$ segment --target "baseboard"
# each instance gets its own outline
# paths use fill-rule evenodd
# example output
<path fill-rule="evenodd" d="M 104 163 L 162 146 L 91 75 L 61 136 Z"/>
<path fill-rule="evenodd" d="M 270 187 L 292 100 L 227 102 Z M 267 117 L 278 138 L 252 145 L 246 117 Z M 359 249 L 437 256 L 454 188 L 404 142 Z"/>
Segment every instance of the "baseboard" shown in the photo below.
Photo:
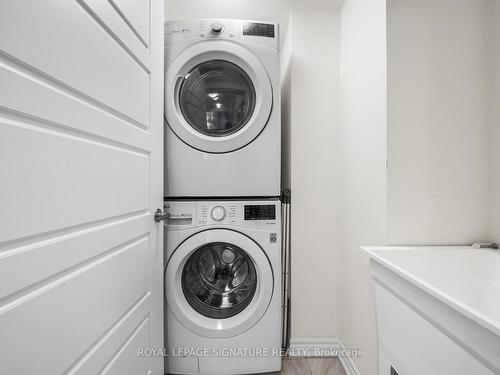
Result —
<path fill-rule="evenodd" d="M 329 356 L 329 354 L 336 352 L 344 352 L 347 350 L 340 339 L 336 338 L 290 338 L 290 354 L 293 356 L 320 357 Z M 350 375 L 360 375 L 360 373 L 356 366 L 352 357 L 345 355 L 339 355 L 338 357 L 347 374 Z"/>

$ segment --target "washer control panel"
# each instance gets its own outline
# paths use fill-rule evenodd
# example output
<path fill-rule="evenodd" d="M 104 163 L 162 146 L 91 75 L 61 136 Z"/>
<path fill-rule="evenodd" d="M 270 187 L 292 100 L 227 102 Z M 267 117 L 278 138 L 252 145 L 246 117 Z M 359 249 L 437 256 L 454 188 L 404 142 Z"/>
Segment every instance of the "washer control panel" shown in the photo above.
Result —
<path fill-rule="evenodd" d="M 198 207 L 199 217 L 198 224 L 212 224 L 216 223 L 221 224 L 236 224 L 236 214 L 237 210 L 235 204 L 227 203 L 221 204 L 223 203 L 199 202 Z"/>
<path fill-rule="evenodd" d="M 273 228 L 280 223 L 280 208 L 281 203 L 278 201 L 215 201 L 193 201 L 189 200 L 183 201 L 164 201 L 164 211 L 170 214 L 168 219 L 164 223 L 167 230 L 178 230 L 192 227 L 224 225 L 258 228 Z"/>
<path fill-rule="evenodd" d="M 244 207 L 244 220 L 276 220 L 276 204 L 245 204 Z"/>

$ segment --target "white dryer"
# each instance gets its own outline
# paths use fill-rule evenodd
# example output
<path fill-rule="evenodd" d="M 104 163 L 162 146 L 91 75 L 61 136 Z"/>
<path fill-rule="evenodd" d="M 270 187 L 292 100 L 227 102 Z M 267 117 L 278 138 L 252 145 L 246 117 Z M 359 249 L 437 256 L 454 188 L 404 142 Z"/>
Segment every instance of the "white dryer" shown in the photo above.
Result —
<path fill-rule="evenodd" d="M 165 341 L 167 353 L 165 372 L 173 374 L 239 374 L 262 373 L 281 370 L 281 265 L 280 202 L 275 200 L 259 201 L 166 201 L 165 211 L 171 214 L 165 225 Z"/>
<path fill-rule="evenodd" d="M 274 23 L 233 20 L 204 20 L 166 22 L 165 30 L 165 197 L 267 197 L 280 195 L 280 102 L 278 25 Z"/>

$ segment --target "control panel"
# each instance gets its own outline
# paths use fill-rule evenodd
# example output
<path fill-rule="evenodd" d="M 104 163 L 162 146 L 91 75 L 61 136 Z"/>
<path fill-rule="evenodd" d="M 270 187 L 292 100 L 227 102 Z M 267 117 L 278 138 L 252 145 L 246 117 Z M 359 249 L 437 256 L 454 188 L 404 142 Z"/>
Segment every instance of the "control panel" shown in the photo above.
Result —
<path fill-rule="evenodd" d="M 244 220 L 276 220 L 276 206 L 273 204 L 258 205 L 250 204 L 244 206 Z"/>
<path fill-rule="evenodd" d="M 227 39 L 261 45 L 273 48 L 278 48 L 278 24 L 271 22 L 245 21 L 241 20 L 219 19 L 203 19 L 199 20 L 169 21 L 165 24 L 165 45 L 167 46 L 189 41 L 207 39 Z"/>
<path fill-rule="evenodd" d="M 200 214 L 198 224 L 212 224 L 216 223 L 221 224 L 236 224 L 236 204 L 222 204 L 207 202 L 199 202 L 198 205 L 198 210 Z"/>
<path fill-rule="evenodd" d="M 164 210 L 170 214 L 169 218 L 164 222 L 167 229 L 172 230 L 196 226 L 216 225 L 243 226 L 262 228 L 266 228 L 270 225 L 275 225 L 279 223 L 280 207 L 280 201 L 222 201 L 166 201 L 164 205 Z"/>
<path fill-rule="evenodd" d="M 274 24 L 252 22 L 248 22 L 243 25 L 243 35 L 247 35 L 263 37 L 274 38 L 275 36 L 275 28 Z"/>

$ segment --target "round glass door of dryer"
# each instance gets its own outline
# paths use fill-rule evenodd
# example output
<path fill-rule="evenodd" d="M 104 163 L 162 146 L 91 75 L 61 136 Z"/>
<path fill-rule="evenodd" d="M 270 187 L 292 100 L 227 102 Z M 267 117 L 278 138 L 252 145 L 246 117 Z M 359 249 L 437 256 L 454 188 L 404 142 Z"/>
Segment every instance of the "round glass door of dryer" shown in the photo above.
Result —
<path fill-rule="evenodd" d="M 247 307 L 255 294 L 257 282 L 257 274 L 252 259 L 238 246 L 223 242 L 217 242 L 204 245 L 194 252 L 186 262 L 182 274 L 182 287 L 184 295 L 191 307 L 204 316 L 211 318 L 225 319 L 236 315 Z"/>
<path fill-rule="evenodd" d="M 245 126 L 252 116 L 255 109 L 256 95 L 255 88 L 248 74 L 237 65 L 225 60 L 213 60 L 199 64 L 186 74 L 179 89 L 179 105 L 182 115 L 190 126 L 196 131 L 211 137 L 222 137 L 235 133 Z"/>
<path fill-rule="evenodd" d="M 195 43 L 184 50 L 169 63 L 165 75 L 165 120 L 170 129 L 182 142 L 197 150 L 210 153 L 228 153 L 243 148 L 257 139 L 268 123 L 273 107 L 273 90 L 268 73 L 256 55 L 244 46 L 223 40 L 207 40 L 202 43 Z"/>

